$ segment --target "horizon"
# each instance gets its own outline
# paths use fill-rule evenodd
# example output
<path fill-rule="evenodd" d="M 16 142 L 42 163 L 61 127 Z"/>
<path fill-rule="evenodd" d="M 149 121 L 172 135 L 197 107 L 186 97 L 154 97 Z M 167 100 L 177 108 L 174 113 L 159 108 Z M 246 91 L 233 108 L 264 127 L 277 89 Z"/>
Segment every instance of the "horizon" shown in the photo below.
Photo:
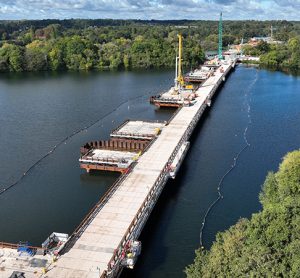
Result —
<path fill-rule="evenodd" d="M 12 0 L 2 0 L 2 4 L 0 8 L 0 20 L 32 20 L 55 19 L 59 20 L 70 19 L 98 19 L 131 20 L 163 20 L 218 20 L 219 14 L 222 10 L 224 20 L 251 20 L 264 21 L 275 20 L 300 21 L 300 16 L 298 12 L 300 5 L 300 0 L 265 0 L 261 1 L 255 0 L 250 1 L 240 0 L 159 0 L 146 1 L 144 0 L 139 1 L 135 0 L 67 0 L 62 3 L 58 0 Z"/>
<path fill-rule="evenodd" d="M 168 22 L 175 21 L 182 22 L 180 21 L 193 22 L 210 21 L 214 22 L 218 22 L 220 18 L 214 19 L 188 19 L 184 18 L 180 19 L 149 19 L 127 18 L 126 19 L 120 18 L 95 18 L 75 17 L 71 17 L 69 18 L 31 18 L 9 19 L 0 19 L 0 22 L 7 21 L 49 21 L 53 20 L 54 21 L 75 20 L 103 20 L 124 21 L 140 21 L 149 22 L 153 21 L 158 22 Z M 247 21 L 268 22 L 281 22 L 285 21 L 290 22 L 300 22 L 300 18 L 299 20 L 276 19 L 224 19 L 224 16 L 222 19 L 223 22 L 236 21 Z"/>

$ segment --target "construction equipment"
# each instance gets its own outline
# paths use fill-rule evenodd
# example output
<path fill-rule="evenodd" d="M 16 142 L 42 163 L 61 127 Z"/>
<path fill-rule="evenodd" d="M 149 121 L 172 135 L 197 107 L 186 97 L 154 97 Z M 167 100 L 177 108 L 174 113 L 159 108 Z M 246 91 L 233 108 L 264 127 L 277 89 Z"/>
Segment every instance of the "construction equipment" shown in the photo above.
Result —
<path fill-rule="evenodd" d="M 46 253 L 50 254 L 51 255 L 57 256 L 59 253 L 63 248 L 65 244 L 68 240 L 69 239 L 69 235 L 64 233 L 60 233 L 54 232 L 42 243 L 42 248 L 44 248 Z"/>
<path fill-rule="evenodd" d="M 134 268 L 136 262 L 138 257 L 141 253 L 141 242 L 139 241 L 129 240 L 125 245 L 123 251 L 122 249 L 121 257 L 122 259 L 121 264 L 126 267 L 132 269 Z"/>
<path fill-rule="evenodd" d="M 182 72 L 182 35 L 180 34 L 178 34 L 178 56 L 176 56 L 176 62 L 175 79 L 175 89 L 177 90 L 184 86 L 184 80 Z"/>
<path fill-rule="evenodd" d="M 150 102 L 159 107 L 177 107 L 193 105 L 193 101 L 195 97 L 195 87 L 191 84 L 186 84 L 183 76 L 182 65 L 182 35 L 178 33 L 178 55 L 176 55 L 176 60 L 174 84 L 169 90 L 159 95 L 154 96 L 150 97 Z"/>
<path fill-rule="evenodd" d="M 218 32 L 219 30 L 218 41 L 219 41 L 218 44 L 218 57 L 221 61 L 223 59 L 222 50 L 222 11 L 220 14 L 219 25 Z"/>

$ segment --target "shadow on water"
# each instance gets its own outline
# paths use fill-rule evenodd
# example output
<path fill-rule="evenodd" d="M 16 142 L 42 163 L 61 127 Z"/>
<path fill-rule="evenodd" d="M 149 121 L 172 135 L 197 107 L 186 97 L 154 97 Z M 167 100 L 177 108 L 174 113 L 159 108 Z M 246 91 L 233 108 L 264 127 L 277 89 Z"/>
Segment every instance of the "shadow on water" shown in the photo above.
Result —
<path fill-rule="evenodd" d="M 161 109 L 163 108 L 159 108 L 155 109 L 155 114 L 159 116 L 160 115 L 168 115 L 172 114 L 176 112 L 177 108 L 167 108 Z"/>
<path fill-rule="evenodd" d="M 90 172 L 88 174 L 87 172 L 80 174 L 80 179 L 83 183 L 87 183 L 83 186 L 88 186 L 93 184 L 97 184 L 95 185 L 99 186 L 99 181 L 115 179 L 116 181 L 121 174 L 117 172 L 110 172 L 96 171 L 90 170 Z"/>

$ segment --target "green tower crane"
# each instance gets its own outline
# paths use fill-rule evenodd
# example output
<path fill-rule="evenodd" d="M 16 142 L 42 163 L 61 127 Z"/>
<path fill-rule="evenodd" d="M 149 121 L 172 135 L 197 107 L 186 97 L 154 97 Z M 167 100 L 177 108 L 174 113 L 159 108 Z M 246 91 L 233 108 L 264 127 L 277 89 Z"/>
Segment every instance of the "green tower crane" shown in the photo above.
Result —
<path fill-rule="evenodd" d="M 222 52 L 222 11 L 220 14 L 219 25 L 218 32 L 219 30 L 218 41 L 219 41 L 218 48 L 218 57 L 219 59 L 223 59 Z"/>

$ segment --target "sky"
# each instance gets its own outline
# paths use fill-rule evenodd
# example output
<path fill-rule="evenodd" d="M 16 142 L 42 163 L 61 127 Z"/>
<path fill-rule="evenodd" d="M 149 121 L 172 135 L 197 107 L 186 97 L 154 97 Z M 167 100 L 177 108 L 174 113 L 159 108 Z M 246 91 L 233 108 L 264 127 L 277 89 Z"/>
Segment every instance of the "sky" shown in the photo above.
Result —
<path fill-rule="evenodd" d="M 217 20 L 219 12 L 222 11 L 224 20 L 235 19 L 239 20 L 244 19 L 269 20 L 271 19 L 280 20 L 300 20 L 300 0 L 264 0 L 260 1 L 256 0 L 197 0 L 121 0 L 0 0 L 0 19 L 44 19 L 53 18 L 57 19 L 74 18 L 92 18 L 133 19 L 159 19 L 157 20 L 173 19 Z"/>

